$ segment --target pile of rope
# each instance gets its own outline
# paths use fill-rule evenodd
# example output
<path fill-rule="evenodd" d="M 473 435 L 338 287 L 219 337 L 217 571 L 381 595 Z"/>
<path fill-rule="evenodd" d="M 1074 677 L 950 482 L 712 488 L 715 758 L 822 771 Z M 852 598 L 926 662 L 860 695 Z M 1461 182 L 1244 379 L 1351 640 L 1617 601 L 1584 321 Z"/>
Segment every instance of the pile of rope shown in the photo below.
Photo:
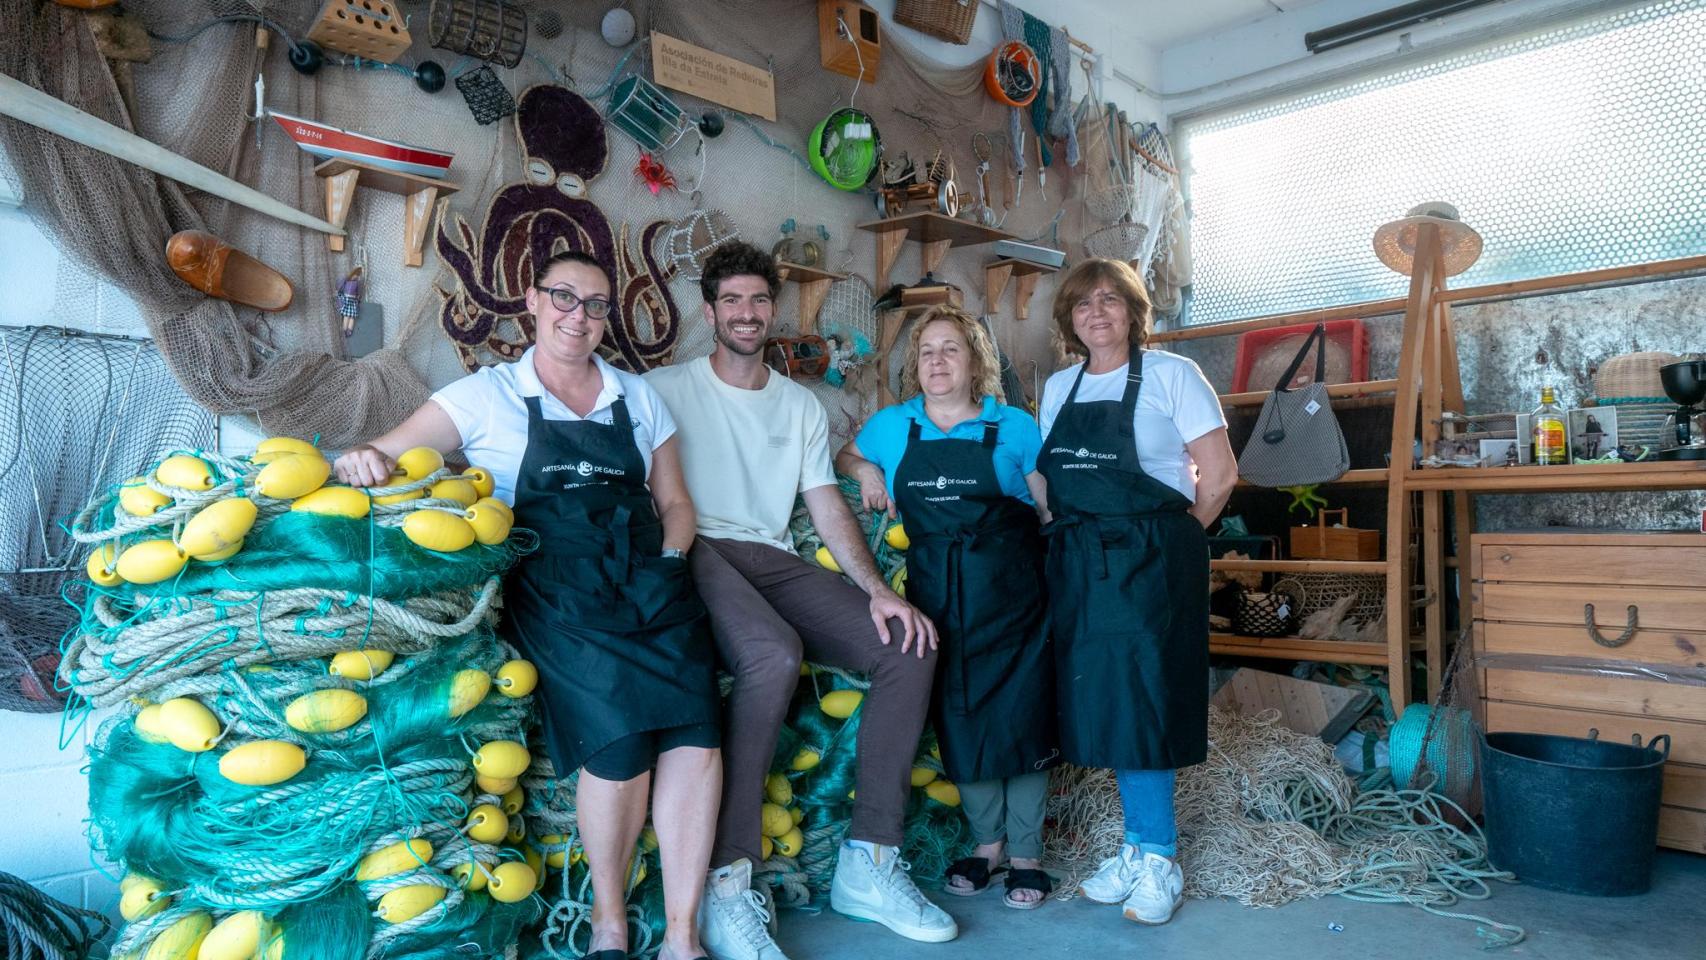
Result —
<path fill-rule="evenodd" d="M 1279 726 L 1276 710 L 1248 717 L 1210 706 L 1208 760 L 1179 772 L 1176 796 L 1185 895 L 1194 898 L 1229 897 L 1246 906 L 1270 907 L 1331 894 L 1368 902 L 1412 904 L 1439 916 L 1477 921 L 1479 935 L 1491 946 L 1508 946 L 1524 939 L 1522 928 L 1449 909 L 1460 902 L 1487 899 L 1492 881 L 1513 882 L 1514 876 L 1489 865 L 1485 838 L 1466 812 L 1452 800 L 1427 788 L 1395 790 L 1387 773 L 1358 786 L 1345 775 L 1326 742 Z M 1110 772 L 1063 766 L 1054 775 L 1048 812 L 1053 828 L 1047 839 L 1047 865 L 1066 874 L 1063 899 L 1124 841 L 1118 789 Z"/>
<path fill-rule="evenodd" d="M 5 947 L 1 955 L 10 960 L 83 960 L 112 927 L 110 921 L 101 913 L 68 906 L 46 895 L 16 876 L 0 871 L 0 943 Z"/>
<path fill-rule="evenodd" d="M 492 632 L 500 576 L 529 545 L 526 531 L 481 527 L 491 537 L 427 549 L 420 526 L 476 514 L 491 478 L 480 471 L 452 472 L 436 457 L 385 488 L 364 491 L 324 485 L 329 467 L 313 448 L 263 451 L 250 459 L 183 450 L 81 511 L 69 526 L 73 537 L 94 547 L 59 679 L 68 688 L 67 737 L 97 706 L 122 705 L 94 735 L 89 757 L 91 845 L 124 869 L 115 955 L 265 956 L 272 960 L 434 956 L 467 942 L 512 955 L 522 928 L 540 912 L 532 894 L 543 878 L 518 846 L 525 832 L 518 779 L 531 761 L 524 742 L 536 672 Z"/>

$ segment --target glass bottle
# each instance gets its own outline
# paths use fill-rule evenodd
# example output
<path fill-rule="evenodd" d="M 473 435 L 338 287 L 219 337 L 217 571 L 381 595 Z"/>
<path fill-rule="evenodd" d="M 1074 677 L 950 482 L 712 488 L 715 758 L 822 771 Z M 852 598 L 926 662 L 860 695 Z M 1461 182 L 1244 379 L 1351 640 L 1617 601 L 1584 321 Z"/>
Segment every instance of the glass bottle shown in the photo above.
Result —
<path fill-rule="evenodd" d="M 1540 404 L 1531 415 L 1533 464 L 1538 465 L 1556 465 L 1569 463 L 1566 412 L 1557 405 L 1554 386 L 1542 386 Z"/>

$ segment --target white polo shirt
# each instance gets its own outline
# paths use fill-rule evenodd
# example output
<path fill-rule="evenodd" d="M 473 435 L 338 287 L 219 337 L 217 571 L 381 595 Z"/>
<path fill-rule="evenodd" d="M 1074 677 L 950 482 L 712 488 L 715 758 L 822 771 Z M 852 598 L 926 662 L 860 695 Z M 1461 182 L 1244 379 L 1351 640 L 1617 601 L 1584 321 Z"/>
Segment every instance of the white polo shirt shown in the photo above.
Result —
<path fill-rule="evenodd" d="M 514 503 L 515 487 L 528 439 L 527 397 L 540 397 L 542 416 L 548 420 L 613 423 L 611 406 L 618 397 L 624 397 L 648 479 L 654 450 L 676 433 L 676 426 L 667 407 L 654 389 L 638 376 L 615 368 L 596 355 L 592 358 L 604 381 L 593 410 L 586 418 L 579 417 L 541 383 L 534 364 L 535 348 L 529 348 L 517 361 L 485 367 L 440 389 L 430 397 L 453 421 L 462 439 L 462 450 L 470 464 L 492 471 L 496 496 L 507 503 Z"/>

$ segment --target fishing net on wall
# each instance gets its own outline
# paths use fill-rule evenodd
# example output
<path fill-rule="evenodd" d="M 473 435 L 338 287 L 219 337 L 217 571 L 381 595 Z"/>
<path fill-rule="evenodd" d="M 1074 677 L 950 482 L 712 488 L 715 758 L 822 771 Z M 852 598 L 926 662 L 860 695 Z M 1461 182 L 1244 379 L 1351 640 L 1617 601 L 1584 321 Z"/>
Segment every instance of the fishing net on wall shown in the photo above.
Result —
<path fill-rule="evenodd" d="M 44 712 L 59 710 L 64 696 L 54 685 L 61 637 L 76 623 L 75 611 L 60 594 L 82 569 L 83 550 L 59 525 L 59 521 L 140 471 L 158 450 L 211 446 L 214 420 L 179 389 L 156 347 L 145 341 L 87 335 L 56 328 L 0 328 L 0 393 L 8 413 L 0 421 L 0 557 L 6 558 L 0 577 L 0 710 Z"/>
<path fill-rule="evenodd" d="M 134 166 L 26 125 L 0 119 L 0 140 L 17 166 L 28 213 L 65 252 L 136 298 L 170 368 L 192 397 L 211 410 L 257 416 L 265 432 L 320 438 L 332 448 L 370 438 L 400 421 L 435 387 L 461 374 L 457 356 L 437 327 L 437 313 L 454 279 L 429 249 L 424 268 L 402 267 L 402 197 L 358 189 L 345 252 L 333 254 L 320 235 L 178 187 Z M 152 61 L 129 66 L 130 108 L 76 11 L 19 0 L 0 0 L 0 13 L 18 32 L 0 53 L 1 70 L 306 212 L 321 215 L 323 184 L 311 174 L 312 162 L 271 123 L 249 124 L 256 72 L 264 75 L 268 107 L 358 131 L 456 151 L 449 178 L 462 189 L 444 207 L 476 224 L 494 191 L 524 176 L 511 122 L 479 125 L 454 86 L 426 95 L 400 73 L 328 64 L 310 78 L 293 72 L 277 37 L 264 60 L 256 54 L 253 23 L 208 24 L 213 17 L 263 14 L 296 38 L 305 35 L 321 5 L 317 0 L 212 0 L 140 5 L 133 11 L 155 35 Z M 774 70 L 779 120 L 772 124 L 673 91 L 665 91 L 695 119 L 709 109 L 726 114 L 726 132 L 710 141 L 691 135 L 661 156 L 680 186 L 654 195 L 634 173 L 640 149 L 612 127 L 605 171 L 588 185 L 588 197 L 638 242 L 641 225 L 689 216 L 695 187 L 707 208 L 723 210 L 740 236 L 767 247 L 787 219 L 828 225 L 827 262 L 873 279 L 875 240 L 854 225 L 877 217 L 869 194 L 836 191 L 806 167 L 803 156 L 810 131 L 826 114 L 855 97 L 853 80 L 820 67 L 815 7 L 781 0 L 635 0 L 640 39 L 625 49 L 610 48 L 597 34 L 604 7 L 562 0 L 528 5 L 536 14 L 555 13 L 561 33 L 532 35 L 520 63 L 492 71 L 513 96 L 538 83 L 563 83 L 605 109 L 613 83 L 633 73 L 651 77 L 647 30 L 656 30 Z M 1088 225 L 1076 203 L 1078 174 L 1058 160 L 1038 182 L 1035 137 L 1026 137 L 1022 174 L 1007 132 L 1007 111 L 982 91 L 981 64 L 948 69 L 919 55 L 885 22 L 879 80 L 859 87 L 855 105 L 873 115 L 891 158 L 905 153 L 921 163 L 941 150 L 957 171 L 963 196 L 977 195 L 975 134 L 990 145 L 989 200 L 1006 231 L 1046 243 L 1057 233 L 1072 254 Z M 268 316 L 205 298 L 164 269 L 160 248 L 171 231 L 204 227 L 285 274 L 297 291 L 290 309 Z M 366 299 L 384 306 L 387 350 L 347 362 L 331 294 L 363 250 L 368 256 Z M 680 272 L 664 283 L 684 316 L 674 357 L 700 356 L 712 347 L 695 284 Z M 996 337 L 1015 361 L 1050 363 L 1046 322 L 1017 323 L 1005 307 L 996 311 Z M 974 310 L 990 250 L 974 247 L 951 251 L 936 275 L 961 286 Z M 454 80 L 480 64 L 427 45 L 423 4 L 413 4 L 415 44 L 398 63 L 438 60 Z M 860 405 L 847 392 L 814 381 L 809 384 L 833 411 Z M 794 332 L 798 298 L 787 284 L 778 306 L 782 334 Z M 907 248 L 894 268 L 894 282 L 917 281 L 917 248 Z M 1047 303 L 1054 281 L 1044 278 L 1034 303 Z"/>

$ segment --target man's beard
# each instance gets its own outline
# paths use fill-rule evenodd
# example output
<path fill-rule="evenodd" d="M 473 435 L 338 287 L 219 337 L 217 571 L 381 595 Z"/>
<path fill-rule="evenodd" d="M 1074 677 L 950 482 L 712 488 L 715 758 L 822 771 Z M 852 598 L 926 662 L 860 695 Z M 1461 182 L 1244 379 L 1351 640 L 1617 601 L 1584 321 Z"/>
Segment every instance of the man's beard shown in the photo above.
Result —
<path fill-rule="evenodd" d="M 735 341 L 731 335 L 726 332 L 727 324 L 719 323 L 714 326 L 714 336 L 717 342 L 732 352 L 742 356 L 756 356 L 763 352 L 764 339 L 760 338 L 756 345 L 749 351 Z"/>

